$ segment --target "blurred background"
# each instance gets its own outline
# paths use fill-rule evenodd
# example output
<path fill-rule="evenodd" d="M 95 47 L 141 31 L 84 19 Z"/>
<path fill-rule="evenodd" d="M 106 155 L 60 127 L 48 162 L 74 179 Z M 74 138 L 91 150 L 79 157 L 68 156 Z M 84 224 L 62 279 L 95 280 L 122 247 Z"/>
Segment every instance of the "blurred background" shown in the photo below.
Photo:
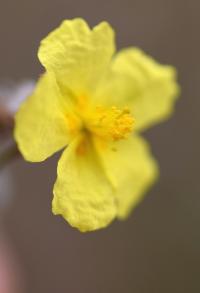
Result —
<path fill-rule="evenodd" d="M 176 106 L 176 112 L 172 119 L 149 130 L 145 135 L 151 144 L 153 152 L 160 164 L 161 172 L 160 180 L 126 222 L 114 222 L 108 229 L 88 234 L 82 234 L 72 228 L 60 217 L 53 216 L 51 212 L 52 187 L 56 177 L 56 164 L 59 154 L 43 163 L 37 164 L 30 164 L 18 159 L 5 168 L 0 174 L 1 205 L 0 212 L 1 227 L 0 240 L 0 293 L 95 293 L 134 293 L 177 293 L 200 292 L 200 197 L 199 177 L 200 171 L 200 161 L 199 157 L 200 143 L 199 131 L 200 127 L 200 88 L 200 36 L 199 32 L 200 22 L 200 2 L 196 0 L 185 1 L 179 0 L 98 0 L 0 0 L 0 80 L 9 79 L 20 81 L 25 78 L 37 78 L 43 70 L 37 59 L 37 49 L 41 39 L 64 19 L 80 16 L 86 19 L 92 26 L 103 20 L 110 22 L 116 31 L 118 48 L 134 45 L 139 46 L 162 63 L 172 64 L 177 67 L 182 91 L 181 97 Z M 10 288 L 5 291 L 2 284 L 8 279 Z M 2 267 L 5 273 L 1 273 Z"/>

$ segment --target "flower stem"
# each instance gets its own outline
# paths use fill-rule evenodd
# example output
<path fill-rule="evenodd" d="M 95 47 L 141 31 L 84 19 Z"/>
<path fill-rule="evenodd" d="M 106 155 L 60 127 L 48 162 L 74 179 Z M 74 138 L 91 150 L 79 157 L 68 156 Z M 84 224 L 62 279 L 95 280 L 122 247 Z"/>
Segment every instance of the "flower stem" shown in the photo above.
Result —
<path fill-rule="evenodd" d="M 12 134 L 14 126 L 14 119 L 13 115 L 7 108 L 0 104 L 0 171 L 10 162 L 14 159 L 19 155 L 19 152 L 16 144 L 12 138 Z"/>
<path fill-rule="evenodd" d="M 8 146 L 4 149 L 1 151 L 0 152 L 0 171 L 9 163 L 16 158 L 19 154 L 19 153 L 16 143 L 12 141 L 9 146 Z"/>

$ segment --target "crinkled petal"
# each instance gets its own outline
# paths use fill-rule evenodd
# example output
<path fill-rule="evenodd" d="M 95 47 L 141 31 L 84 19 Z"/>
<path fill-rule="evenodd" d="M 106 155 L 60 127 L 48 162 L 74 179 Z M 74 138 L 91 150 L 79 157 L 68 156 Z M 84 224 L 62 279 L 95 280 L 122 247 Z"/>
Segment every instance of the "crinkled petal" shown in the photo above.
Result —
<path fill-rule="evenodd" d="M 134 208 L 143 197 L 145 193 L 148 189 L 155 181 L 157 177 L 158 173 L 157 165 L 149 150 L 149 146 L 145 140 L 138 136 L 135 135 L 126 140 L 115 142 L 111 145 L 109 147 L 105 147 L 100 143 L 96 140 L 95 144 L 104 167 L 107 176 L 112 183 L 115 189 L 115 193 L 118 206 L 118 217 L 122 219 L 127 217 L 132 209 Z"/>
<path fill-rule="evenodd" d="M 15 120 L 15 137 L 19 148 L 26 160 L 35 162 L 44 160 L 51 155 L 65 146 L 68 142 L 69 137 L 67 123 L 61 95 L 55 79 L 52 74 L 44 74 L 40 79 L 33 94 L 24 101 L 16 115 Z"/>
<path fill-rule="evenodd" d="M 55 74 L 60 86 L 64 92 L 68 90 L 72 91 L 76 95 L 88 95 L 95 88 L 103 73 L 106 69 L 115 50 L 114 35 L 113 30 L 108 23 L 103 22 L 98 25 L 91 31 L 87 24 L 83 19 L 78 18 L 73 20 L 66 20 L 56 29 L 47 36 L 41 43 L 38 55 L 41 62 L 47 70 L 53 71 Z"/>
<path fill-rule="evenodd" d="M 176 81 L 176 71 L 172 66 L 162 65 L 158 63 L 139 49 L 135 48 L 131 48 L 123 50 L 117 54 L 112 63 L 110 72 L 107 75 L 96 93 L 96 99 L 105 103 L 112 105 L 128 106 L 131 110 L 135 118 L 136 123 L 135 125 L 135 129 L 142 130 L 169 117 L 173 110 L 174 104 L 179 92 L 179 88 Z"/>
<path fill-rule="evenodd" d="M 58 177 L 54 187 L 53 212 L 54 214 L 62 215 L 66 221 L 70 223 L 70 225 L 77 228 L 83 232 L 90 231 L 105 227 L 113 220 L 116 215 L 116 205 L 112 187 L 106 177 L 95 153 L 92 146 L 89 142 L 85 141 L 82 146 L 79 140 L 76 140 L 70 144 L 63 154 L 58 164 Z"/>

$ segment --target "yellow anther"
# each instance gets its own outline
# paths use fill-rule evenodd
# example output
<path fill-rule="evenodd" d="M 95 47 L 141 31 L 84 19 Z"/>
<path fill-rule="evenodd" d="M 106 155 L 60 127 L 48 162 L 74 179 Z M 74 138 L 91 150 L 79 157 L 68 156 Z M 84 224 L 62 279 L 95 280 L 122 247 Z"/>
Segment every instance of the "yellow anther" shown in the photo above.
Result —
<path fill-rule="evenodd" d="M 108 107 L 108 108 L 100 106 L 93 107 L 89 104 L 87 99 L 81 97 L 78 101 L 76 106 L 75 111 L 67 115 L 68 126 L 72 137 L 77 135 L 78 133 L 95 135 L 102 139 L 106 141 L 111 139 L 112 140 L 118 140 L 126 138 L 130 134 L 133 129 L 134 121 L 129 109 L 126 107 L 122 109 L 115 107 L 117 106 Z M 77 150 L 80 154 L 83 149 L 83 144 Z"/>
<path fill-rule="evenodd" d="M 130 113 L 129 109 L 128 108 L 120 109 L 114 106 L 110 108 L 104 108 L 99 106 L 99 107 L 94 108 L 96 109 L 86 117 L 86 128 L 91 132 L 96 135 L 106 139 L 112 138 L 110 139 L 117 140 L 122 139 L 127 137 L 127 136 L 133 129 L 134 120 Z"/>

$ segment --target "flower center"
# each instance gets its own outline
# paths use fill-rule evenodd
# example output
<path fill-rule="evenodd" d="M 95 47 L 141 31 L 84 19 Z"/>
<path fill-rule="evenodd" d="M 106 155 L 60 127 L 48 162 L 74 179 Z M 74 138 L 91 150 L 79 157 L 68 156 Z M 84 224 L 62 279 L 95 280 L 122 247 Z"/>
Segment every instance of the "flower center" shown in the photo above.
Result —
<path fill-rule="evenodd" d="M 86 103 L 82 104 L 79 103 L 76 108 L 76 115 L 68 117 L 68 122 L 70 129 L 71 133 L 73 136 L 79 132 L 87 132 L 87 133 L 98 137 L 106 141 L 111 140 L 117 141 L 116 140 L 124 139 L 132 132 L 134 124 L 134 119 L 131 114 L 129 109 L 127 108 L 120 109 L 114 106 L 110 107 L 96 106 L 96 107 L 89 105 Z"/>
<path fill-rule="evenodd" d="M 130 133 L 133 129 L 134 120 L 130 113 L 129 109 L 125 108 L 124 109 L 120 109 L 116 107 L 114 107 L 106 108 L 99 106 L 92 111 L 88 112 L 84 118 L 86 129 L 93 134 L 104 139 L 110 139 L 117 140 L 126 138 Z"/>

